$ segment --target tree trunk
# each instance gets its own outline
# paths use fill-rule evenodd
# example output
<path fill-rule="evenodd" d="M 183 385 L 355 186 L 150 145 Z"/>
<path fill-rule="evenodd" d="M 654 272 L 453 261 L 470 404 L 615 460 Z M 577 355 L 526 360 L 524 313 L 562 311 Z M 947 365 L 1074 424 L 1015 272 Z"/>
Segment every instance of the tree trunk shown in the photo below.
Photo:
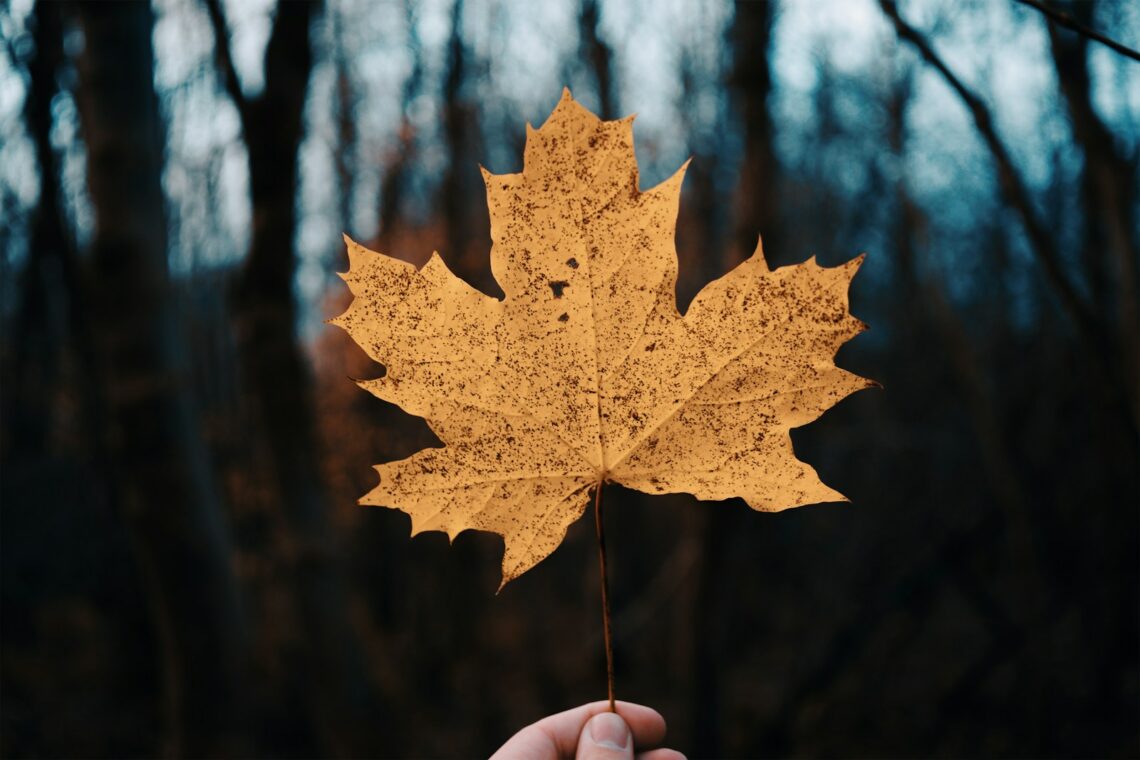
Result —
<path fill-rule="evenodd" d="M 1074 140 L 1085 156 L 1081 179 L 1081 204 L 1084 224 L 1081 257 L 1095 297 L 1107 324 L 1116 324 L 1117 357 L 1110 368 L 1118 375 L 1133 417 L 1140 417 L 1140 316 L 1137 311 L 1140 286 L 1138 281 L 1137 196 L 1138 163 L 1135 154 L 1128 156 L 1120 148 L 1121 143 L 1103 123 L 1093 107 L 1087 38 L 1048 23 L 1053 61 L 1072 127 Z M 1103 573 L 1113 572 L 1104 557 L 1127 556 L 1136 533 L 1114 513 L 1110 513 L 1112 528 L 1107 529 L 1103 555 L 1096 557 Z M 1103 701 L 1106 712 L 1127 699 L 1118 663 L 1105 658 L 1098 670 L 1097 693 Z M 1124 652 L 1135 640 L 1135 609 L 1109 608 L 1102 618 L 1106 629 L 1114 632 L 1113 647 Z M 1135 450 L 1136 436 L 1118 437 L 1113 416 L 1101 414 L 1099 436 L 1104 443 L 1114 441 L 1118 450 Z M 1072 3 L 1068 10 L 1083 25 L 1091 27 L 1096 8 L 1095 2 Z M 1083 599 L 1082 619 L 1095 620 L 1098 612 L 1095 602 Z"/>
<path fill-rule="evenodd" d="M 744 137 L 744 150 L 738 187 L 736 229 L 737 256 L 749 256 L 755 248 L 758 230 L 764 234 L 770 262 L 773 242 L 778 238 L 778 218 L 775 189 L 777 166 L 771 142 L 773 133 L 767 103 L 771 85 L 768 57 L 773 15 L 773 3 L 738 0 L 729 36 L 732 46 L 733 66 L 729 82 L 731 95 Z M 730 584 L 725 584 L 726 568 L 731 566 L 732 539 L 742 515 L 742 506 L 738 503 L 706 511 L 701 561 L 698 567 L 698 581 L 694 667 L 696 671 L 693 708 L 695 745 L 711 757 L 721 754 L 723 688 L 721 674 L 726 666 L 722 655 L 731 627 Z"/>
<path fill-rule="evenodd" d="M 730 37 L 733 60 L 729 89 L 742 130 L 744 155 L 741 162 L 737 194 L 736 243 L 738 256 L 747 257 L 754 251 L 759 234 L 763 236 L 768 261 L 803 258 L 782 249 L 778 222 L 780 213 L 777 189 L 779 170 L 773 146 L 774 132 L 767 102 L 772 89 L 771 71 L 768 59 L 774 15 L 774 3 L 769 0 L 737 0 Z"/>
<path fill-rule="evenodd" d="M 292 620 L 300 629 L 300 639 L 284 656 L 286 681 L 298 680 L 288 691 L 304 695 L 319 754 L 342 756 L 375 753 L 373 724 L 376 716 L 369 709 L 370 692 L 347 616 L 348 603 L 329 518 L 321 467 L 321 448 L 313 417 L 312 384 L 307 360 L 296 334 L 298 314 L 293 292 L 297 262 L 294 241 L 297 225 L 298 153 L 303 133 L 303 113 L 313 61 L 310 26 L 320 6 L 319 2 L 280 2 L 265 55 L 265 89 L 255 100 L 237 99 L 248 150 L 253 227 L 250 248 L 233 296 L 233 311 L 242 378 L 243 408 L 252 425 L 254 445 L 264 449 L 272 482 L 259 486 L 274 502 L 267 507 L 283 521 L 273 550 L 287 574 L 286 583 L 296 600 Z M 264 620 L 270 627 L 284 621 Z M 219 34 L 218 45 L 228 44 Z"/>
<path fill-rule="evenodd" d="M 227 751 L 238 707 L 243 638 L 239 603 L 230 567 L 230 546 L 188 387 L 183 339 L 169 300 L 164 199 L 160 183 L 165 142 L 153 85 L 153 18 L 149 3 L 77 3 L 85 41 L 77 100 L 88 158 L 87 184 L 96 219 L 90 254 L 90 318 L 102 387 L 106 389 L 111 455 L 123 516 L 129 527 L 160 643 L 164 681 L 165 754 L 199 756 Z"/>
<path fill-rule="evenodd" d="M 579 58 L 588 62 L 588 66 L 595 83 L 600 111 L 598 115 L 603 119 L 610 120 L 617 118 L 617 90 L 613 72 L 613 52 L 610 46 L 600 33 L 600 13 L 597 0 L 583 0 L 579 14 Z"/>
<path fill-rule="evenodd" d="M 1084 155 L 1081 183 L 1084 228 L 1082 258 L 1092 291 L 1107 323 L 1119 324 L 1118 349 L 1122 356 L 1121 366 L 1113 368 L 1119 375 L 1134 416 L 1140 416 L 1140 320 L 1137 301 L 1140 296 L 1136 208 L 1137 198 L 1138 163 L 1135 156 L 1127 156 L 1119 148 L 1120 143 L 1099 118 L 1092 104 L 1087 38 L 1048 22 L 1053 62 L 1068 111 L 1075 141 Z M 1090 26 L 1097 4 L 1093 2 L 1072 3 L 1071 10 L 1080 23 Z"/>
<path fill-rule="evenodd" d="M 477 159 L 481 146 L 477 109 L 473 105 L 468 89 L 473 78 L 472 55 L 463 38 L 464 0 L 455 0 L 452 10 L 451 29 L 447 49 L 447 65 L 443 84 L 444 138 L 448 154 L 448 167 L 440 187 L 439 203 L 443 210 L 447 249 L 443 256 L 451 261 L 457 274 L 484 291 L 496 289 L 485 254 L 489 248 L 489 221 L 479 202 L 485 191 L 477 170 Z"/>
<path fill-rule="evenodd" d="M 379 224 L 377 238 L 381 245 L 380 250 L 390 253 L 389 247 L 395 239 L 394 233 L 398 226 L 398 220 L 407 187 L 408 178 L 417 156 L 417 142 L 414 128 L 410 118 L 410 109 L 423 90 L 424 68 L 423 48 L 419 37 L 416 14 L 410 0 L 405 0 L 406 47 L 412 60 L 411 71 L 404 83 L 401 102 L 402 113 L 399 136 L 400 145 L 387 167 L 381 182 Z"/>
<path fill-rule="evenodd" d="M 60 202 L 60 166 L 49 139 L 52 125 L 51 102 L 57 91 L 56 79 L 63 57 L 63 36 L 59 6 L 40 1 L 32 18 L 35 53 L 29 64 L 30 84 L 25 105 L 26 120 L 35 150 L 40 180 L 40 197 L 31 219 L 31 239 L 18 293 L 19 303 L 12 328 L 5 332 L 5 358 L 11 350 L 11 360 L 5 362 L 3 384 L 4 453 L 17 452 L 32 456 L 43 455 L 49 448 L 48 433 L 51 427 L 53 386 L 60 378 L 58 347 L 66 342 L 63 311 L 70 312 L 69 304 L 60 304 L 60 293 L 73 294 L 74 267 Z"/>

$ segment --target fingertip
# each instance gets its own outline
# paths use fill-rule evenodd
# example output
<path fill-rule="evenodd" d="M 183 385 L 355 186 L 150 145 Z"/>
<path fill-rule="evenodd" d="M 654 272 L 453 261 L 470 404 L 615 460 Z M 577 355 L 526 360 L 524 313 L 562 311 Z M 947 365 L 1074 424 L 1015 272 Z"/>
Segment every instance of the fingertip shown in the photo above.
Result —
<path fill-rule="evenodd" d="M 532 733 L 545 737 L 549 745 L 556 748 L 555 754 L 562 757 L 573 756 L 581 734 L 587 723 L 596 715 L 609 712 L 609 701 L 602 700 L 588 703 L 542 719 L 520 733 Z M 616 701 L 616 711 L 632 732 L 635 750 L 646 750 L 659 747 L 665 736 L 666 727 L 665 720 L 656 710 L 636 703 Z"/>
<path fill-rule="evenodd" d="M 652 747 L 661 743 L 665 738 L 667 727 L 665 719 L 657 710 L 640 704 L 621 701 L 616 701 L 617 713 L 626 721 L 633 733 L 636 747 Z"/>
<path fill-rule="evenodd" d="M 622 752 L 632 752 L 633 746 L 633 739 L 630 727 L 617 713 L 604 712 L 591 717 L 584 726 L 579 746 L 587 740 L 592 741 L 594 745 L 600 748 Z"/>

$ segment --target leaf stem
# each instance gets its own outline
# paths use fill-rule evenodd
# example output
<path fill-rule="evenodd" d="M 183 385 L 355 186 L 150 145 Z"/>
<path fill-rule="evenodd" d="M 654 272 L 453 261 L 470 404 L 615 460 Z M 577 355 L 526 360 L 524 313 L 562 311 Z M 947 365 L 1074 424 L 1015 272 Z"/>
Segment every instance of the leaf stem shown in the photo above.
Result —
<path fill-rule="evenodd" d="M 597 484 L 595 490 L 595 523 L 599 555 L 600 584 L 603 614 L 603 626 L 607 673 L 607 688 L 610 712 L 616 713 L 616 708 L 614 692 L 614 677 L 610 606 L 608 596 L 608 585 L 602 497 L 604 481 L 600 480 Z"/>

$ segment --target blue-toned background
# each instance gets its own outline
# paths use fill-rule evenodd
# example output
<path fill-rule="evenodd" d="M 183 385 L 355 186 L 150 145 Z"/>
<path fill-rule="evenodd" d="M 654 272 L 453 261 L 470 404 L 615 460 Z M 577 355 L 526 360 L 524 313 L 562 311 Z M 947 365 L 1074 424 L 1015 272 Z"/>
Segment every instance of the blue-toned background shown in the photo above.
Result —
<path fill-rule="evenodd" d="M 528 721 L 605 695 L 593 526 L 582 520 L 552 557 L 496 595 L 501 540 L 486 534 L 408 536 L 405 514 L 354 506 L 376 477 L 370 465 L 434 444 L 428 428 L 349 382 L 381 371 L 326 320 L 345 306 L 343 233 L 418 264 L 437 249 L 456 273 L 491 293 L 488 222 L 479 169 L 518 170 L 527 122 L 542 123 L 563 88 L 609 119 L 633 113 L 643 189 L 659 182 L 691 155 L 677 235 L 682 309 L 702 285 L 750 253 L 758 233 L 773 264 L 869 256 L 852 289 L 852 311 L 873 328 L 840 351 L 838 363 L 886 386 L 854 396 L 793 436 L 798 454 L 853 502 L 758 515 L 741 503 L 607 492 L 618 697 L 655 706 L 669 720 L 670 744 L 694 756 L 1134 756 L 1139 753 L 1140 547 L 1140 63 L 1047 21 L 1039 10 L 1008 0 L 786 0 L 782 2 L 413 0 L 164 0 L 110 3 L 16 0 L 0 9 L 0 588 L 0 754 L 7 756 L 485 756 Z M 1140 47 L 1140 9 L 1125 0 L 1047 3 L 1131 48 Z"/>

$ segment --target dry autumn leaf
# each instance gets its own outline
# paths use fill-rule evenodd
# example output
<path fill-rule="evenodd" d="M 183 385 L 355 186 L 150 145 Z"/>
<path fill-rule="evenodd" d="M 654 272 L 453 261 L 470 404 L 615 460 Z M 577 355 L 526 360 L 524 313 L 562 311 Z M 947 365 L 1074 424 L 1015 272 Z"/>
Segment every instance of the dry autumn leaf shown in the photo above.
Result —
<path fill-rule="evenodd" d="M 503 585 L 551 554 L 588 505 L 591 490 L 609 481 L 652 494 L 686 492 L 708 501 L 740 496 L 755 510 L 774 511 L 812 503 L 845 500 L 794 454 L 788 430 L 809 423 L 844 397 L 873 383 L 833 365 L 837 348 L 866 328 L 848 312 L 847 289 L 863 257 L 831 269 L 809 262 L 769 271 L 759 246 L 750 258 L 700 291 L 683 317 L 676 308 L 677 257 L 673 241 L 684 168 L 649 192 L 639 190 L 631 118 L 603 122 L 565 93 L 541 129 L 528 128 L 523 172 L 496 176 L 484 170 L 491 223 L 493 274 L 505 293 L 504 301 L 485 295 L 459 280 L 435 253 L 421 269 L 347 241 L 351 269 L 343 276 L 355 298 L 346 312 L 334 319 L 387 373 L 359 385 L 425 420 L 444 444 L 377 467 L 381 481 L 360 503 L 398 508 L 412 518 L 412 534 L 439 529 L 453 538 L 466 528 L 496 532 L 504 538 Z"/>

